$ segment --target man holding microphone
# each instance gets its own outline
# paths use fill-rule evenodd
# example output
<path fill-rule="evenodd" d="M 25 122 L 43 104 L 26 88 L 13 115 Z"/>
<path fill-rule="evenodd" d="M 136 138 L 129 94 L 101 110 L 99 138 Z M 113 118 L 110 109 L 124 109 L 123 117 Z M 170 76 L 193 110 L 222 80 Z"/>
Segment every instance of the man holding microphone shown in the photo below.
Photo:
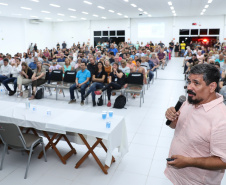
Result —
<path fill-rule="evenodd" d="M 220 185 L 226 168 L 226 107 L 223 103 L 223 97 L 215 91 L 220 78 L 219 70 L 213 65 L 209 64 L 202 64 L 192 67 L 188 80 L 187 93 L 188 91 L 188 100 L 184 102 L 179 111 L 176 112 L 174 106 L 166 110 L 166 118 L 171 122 L 169 126 L 175 130 L 171 145 L 165 174 L 170 181 L 175 185 Z"/>

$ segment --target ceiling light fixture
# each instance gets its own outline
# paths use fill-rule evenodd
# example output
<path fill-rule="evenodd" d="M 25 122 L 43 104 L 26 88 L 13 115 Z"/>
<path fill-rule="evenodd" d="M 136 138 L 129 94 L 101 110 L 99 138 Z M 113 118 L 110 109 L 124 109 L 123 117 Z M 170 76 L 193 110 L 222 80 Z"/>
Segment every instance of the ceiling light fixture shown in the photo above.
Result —
<path fill-rule="evenodd" d="M 129 17 L 125 15 L 124 17 L 127 18 Z"/>
<path fill-rule="evenodd" d="M 39 2 L 39 0 L 30 0 L 34 2 Z"/>
<path fill-rule="evenodd" d="M 172 14 L 175 16 L 176 16 L 176 14 Z"/>
<path fill-rule="evenodd" d="M 47 18 L 44 19 L 51 20 L 52 18 L 45 17 Z"/>
<path fill-rule="evenodd" d="M 8 4 L 6 3 L 0 3 L 0 5 L 8 6 Z"/>
<path fill-rule="evenodd" d="M 149 14 L 147 12 L 143 12 L 145 14 Z"/>
<path fill-rule="evenodd" d="M 43 13 L 49 13 L 51 12 L 45 11 L 40 11 Z"/>
<path fill-rule="evenodd" d="M 212 0 L 208 0 L 208 3 L 212 3 Z"/>
<path fill-rule="evenodd" d="M 64 14 L 59 13 L 56 15 L 62 16 L 66 16 Z"/>
<path fill-rule="evenodd" d="M 109 10 L 109 12 L 114 13 L 114 11 L 113 10 Z"/>
<path fill-rule="evenodd" d="M 61 19 L 57 19 L 57 21 L 64 21 Z"/>
<path fill-rule="evenodd" d="M 200 15 L 203 15 L 205 13 L 201 12 Z"/>
<path fill-rule="evenodd" d="M 38 18 L 38 16 L 29 16 L 32 18 Z"/>
<path fill-rule="evenodd" d="M 86 12 L 81 12 L 84 14 L 89 14 Z"/>
<path fill-rule="evenodd" d="M 106 19 L 106 17 L 101 17 L 102 19 Z"/>
<path fill-rule="evenodd" d="M 59 8 L 61 6 L 54 4 L 48 4 L 51 6 Z"/>
<path fill-rule="evenodd" d="M 172 2 L 170 1 L 169 0 L 168 5 L 172 6 Z"/>
<path fill-rule="evenodd" d="M 69 16 L 72 18 L 76 18 L 76 16 Z"/>
<path fill-rule="evenodd" d="M 95 14 L 92 16 L 97 17 L 99 16 Z"/>
<path fill-rule="evenodd" d="M 174 10 L 174 7 L 172 6 L 169 8 L 172 10 Z"/>
<path fill-rule="evenodd" d="M 150 14 L 147 16 L 151 17 L 151 14 Z"/>
<path fill-rule="evenodd" d="M 132 5 L 131 6 L 136 7 L 138 6 L 134 4 L 130 4 Z"/>
<path fill-rule="evenodd" d="M 86 18 L 81 18 L 82 20 L 86 20 Z"/>
<path fill-rule="evenodd" d="M 205 12 L 206 10 L 207 9 L 203 9 L 202 12 Z"/>
<path fill-rule="evenodd" d="M 143 11 L 143 9 L 139 8 L 138 9 L 139 11 Z"/>
<path fill-rule="evenodd" d="M 210 5 L 205 5 L 205 8 L 208 8 L 209 6 Z"/>
<path fill-rule="evenodd" d="M 129 2 L 129 0 L 124 0 L 125 2 Z"/>
<path fill-rule="evenodd" d="M 105 9 L 105 8 L 101 6 L 96 6 L 101 9 Z"/>
<path fill-rule="evenodd" d="M 68 10 L 73 11 L 77 11 L 74 9 L 68 8 Z"/>
<path fill-rule="evenodd" d="M 82 1 L 87 4 L 92 5 L 92 3 L 88 1 Z"/>
<path fill-rule="evenodd" d="M 177 12 L 173 11 L 171 12 L 174 14 Z"/>
<path fill-rule="evenodd" d="M 121 16 L 123 14 L 120 13 L 116 13 Z"/>
<path fill-rule="evenodd" d="M 31 8 L 25 7 L 21 7 L 21 9 L 29 10 L 33 10 Z"/>

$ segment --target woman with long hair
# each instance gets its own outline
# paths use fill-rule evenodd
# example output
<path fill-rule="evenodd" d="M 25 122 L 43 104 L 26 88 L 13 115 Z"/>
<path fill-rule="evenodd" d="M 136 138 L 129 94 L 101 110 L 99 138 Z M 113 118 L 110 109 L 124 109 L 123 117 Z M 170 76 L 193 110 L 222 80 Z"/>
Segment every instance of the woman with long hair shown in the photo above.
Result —
<path fill-rule="evenodd" d="M 31 80 L 32 78 L 32 95 L 29 99 L 31 100 L 35 98 L 35 97 L 37 86 L 39 86 L 45 83 L 45 80 L 46 72 L 45 68 L 42 67 L 42 64 L 39 60 L 37 63 L 37 67 L 34 72 L 34 75 L 33 73 Z"/>
<path fill-rule="evenodd" d="M 102 62 L 98 62 L 97 64 L 97 68 L 96 68 L 95 72 L 92 77 L 92 82 L 93 82 L 89 89 L 85 95 L 84 98 L 86 98 L 91 92 L 92 94 L 92 98 L 93 106 L 96 106 L 95 95 L 95 93 L 93 93 L 97 90 L 95 89 L 101 89 L 105 86 L 104 85 L 107 81 L 107 72 L 106 74 L 104 66 Z"/>
<path fill-rule="evenodd" d="M 18 97 L 21 97 L 23 95 L 22 90 L 22 85 L 24 85 L 32 82 L 31 78 L 32 78 L 33 73 L 32 71 L 28 66 L 26 62 L 24 62 L 20 65 L 22 66 L 22 70 L 21 70 L 20 74 L 17 79 L 18 89 Z"/>

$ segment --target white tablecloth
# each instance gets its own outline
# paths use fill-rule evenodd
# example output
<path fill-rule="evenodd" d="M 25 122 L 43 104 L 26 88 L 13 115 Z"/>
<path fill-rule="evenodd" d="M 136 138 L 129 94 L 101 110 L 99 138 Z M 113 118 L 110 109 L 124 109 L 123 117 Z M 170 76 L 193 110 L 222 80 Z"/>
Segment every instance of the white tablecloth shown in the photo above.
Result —
<path fill-rule="evenodd" d="M 125 120 L 123 117 L 114 115 L 112 119 L 108 119 L 111 123 L 111 128 L 109 129 L 106 128 L 106 120 L 103 120 L 101 114 L 87 112 L 75 110 L 68 110 L 60 109 L 49 107 L 36 105 L 31 105 L 30 109 L 25 109 L 25 103 L 17 103 L 4 101 L 0 101 L 1 108 L 0 113 L 0 122 L 13 123 L 23 127 L 30 127 L 34 128 L 38 130 L 51 132 L 63 134 L 72 133 L 79 133 L 84 135 L 88 137 L 91 136 L 101 138 L 106 140 L 107 148 L 108 150 L 105 162 L 106 166 L 110 166 L 112 157 L 112 153 L 115 148 L 118 148 L 123 157 L 128 151 L 128 144 Z M 47 116 L 47 110 L 51 110 L 51 116 Z M 36 111 L 32 110 L 34 106 L 36 107 Z M 77 143 L 75 139 L 74 142 Z"/>

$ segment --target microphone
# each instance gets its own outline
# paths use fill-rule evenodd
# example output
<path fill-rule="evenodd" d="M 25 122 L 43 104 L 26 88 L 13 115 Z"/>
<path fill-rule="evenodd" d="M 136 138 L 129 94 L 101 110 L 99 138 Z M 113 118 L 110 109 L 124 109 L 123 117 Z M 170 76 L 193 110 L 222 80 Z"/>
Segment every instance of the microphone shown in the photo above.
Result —
<path fill-rule="evenodd" d="M 179 99 L 175 107 L 176 112 L 179 110 L 182 105 L 186 100 L 186 97 L 183 95 L 182 94 L 179 98 Z M 172 121 L 168 120 L 166 121 L 166 125 L 170 125 Z"/>

